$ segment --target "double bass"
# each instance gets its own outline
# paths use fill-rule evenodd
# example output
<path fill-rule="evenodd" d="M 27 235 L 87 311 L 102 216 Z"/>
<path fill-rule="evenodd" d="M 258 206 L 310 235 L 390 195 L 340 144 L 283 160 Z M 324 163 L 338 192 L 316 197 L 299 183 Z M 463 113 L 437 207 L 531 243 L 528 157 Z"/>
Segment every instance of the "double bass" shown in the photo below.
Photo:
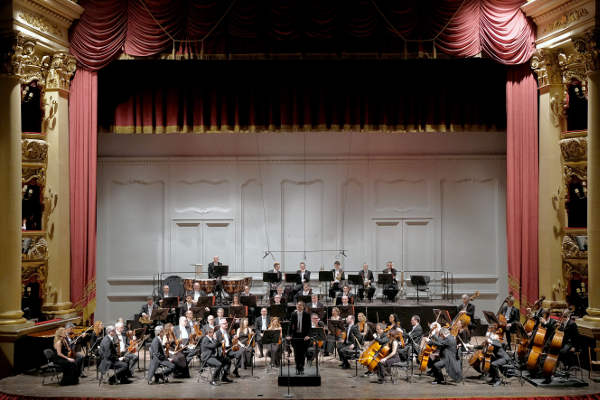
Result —
<path fill-rule="evenodd" d="M 458 321 L 461 321 L 464 329 L 471 323 L 471 317 L 465 313 L 458 313 L 452 322 L 450 327 L 450 331 L 453 336 L 457 336 L 459 330 Z M 480 296 L 480 292 L 476 291 L 471 297 L 470 295 L 469 301 L 473 301 Z"/>
<path fill-rule="evenodd" d="M 539 309 L 542 303 L 545 299 L 545 296 L 541 296 L 533 305 L 531 311 L 524 325 L 523 325 L 525 332 L 530 333 L 532 333 L 539 319 L 539 317 L 535 311 Z"/>
<path fill-rule="evenodd" d="M 545 377 L 549 378 L 553 375 L 557 365 L 558 361 L 559 352 L 562 347 L 564 339 L 564 333 L 565 323 L 569 318 L 572 311 L 567 309 L 563 313 L 558 327 L 555 331 L 553 335 L 551 340 L 549 340 L 549 346 L 546 357 L 542 366 L 542 372 Z"/>
<path fill-rule="evenodd" d="M 498 325 L 496 331 L 499 337 L 502 337 L 506 329 L 507 325 L 507 321 L 505 315 L 502 314 L 501 311 L 504 304 L 507 303 L 510 296 L 507 296 L 503 301 L 500 306 L 497 313 L 496 312 L 496 316 L 498 320 Z"/>

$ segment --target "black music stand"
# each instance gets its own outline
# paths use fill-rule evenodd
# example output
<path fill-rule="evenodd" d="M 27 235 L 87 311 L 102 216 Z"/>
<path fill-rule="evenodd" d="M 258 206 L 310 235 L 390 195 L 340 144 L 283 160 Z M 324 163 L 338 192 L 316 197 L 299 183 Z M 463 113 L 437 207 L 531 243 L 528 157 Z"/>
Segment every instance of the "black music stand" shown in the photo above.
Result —
<path fill-rule="evenodd" d="M 384 287 L 387 285 L 392 285 L 393 283 L 393 274 L 385 273 L 379 273 L 377 277 L 377 283 L 383 285 Z"/>
<path fill-rule="evenodd" d="M 162 302 L 161 307 L 170 309 L 173 308 L 178 308 L 179 304 L 179 297 L 166 297 L 162 299 Z"/>
<path fill-rule="evenodd" d="M 323 270 L 324 271 L 319 271 L 319 282 L 325 282 L 326 284 L 326 293 L 329 293 L 330 285 L 330 284 L 334 279 L 334 273 L 333 271 L 329 271 Z M 329 302 L 329 298 L 330 297 L 326 296 L 326 301 Z"/>
<path fill-rule="evenodd" d="M 288 283 L 292 283 L 296 284 L 300 279 L 300 274 L 296 273 L 285 273 L 285 282 Z"/>
<path fill-rule="evenodd" d="M 240 303 L 248 307 L 256 307 L 257 305 L 257 296 L 255 295 L 250 295 L 246 296 L 240 296 Z"/>
<path fill-rule="evenodd" d="M 318 315 L 320 319 L 323 319 L 324 314 L 325 310 L 325 308 L 323 307 L 319 307 L 312 309 L 309 306 L 308 308 L 310 312 Z"/>
<path fill-rule="evenodd" d="M 247 317 L 247 309 L 243 306 L 230 306 L 229 309 L 229 316 L 236 318 L 242 318 Z"/>
<path fill-rule="evenodd" d="M 425 275 L 411 275 L 411 282 L 413 286 L 416 286 L 417 290 L 417 303 L 419 303 L 419 291 L 421 291 L 420 287 L 423 286 L 426 288 L 423 291 L 427 290 L 427 285 L 430 281 L 430 277 Z"/>
<path fill-rule="evenodd" d="M 278 277 L 278 273 L 274 272 L 263 272 L 263 282 L 265 282 L 269 283 L 269 293 L 268 291 L 269 296 L 267 297 L 271 298 L 273 289 L 272 290 L 273 284 L 277 284 L 282 280 Z"/>
<path fill-rule="evenodd" d="M 157 321 L 162 322 L 166 321 L 168 315 L 169 309 L 167 308 L 155 308 L 152 313 L 151 317 L 149 318 L 153 321 Z"/>
<path fill-rule="evenodd" d="M 497 328 L 500 324 L 497 318 L 495 313 L 490 311 L 484 311 L 486 310 L 482 311 L 482 312 L 485 318 L 489 325 L 496 325 Z"/>
<path fill-rule="evenodd" d="M 227 265 L 217 265 L 213 267 L 213 272 L 214 276 L 217 276 L 215 289 L 216 293 L 216 300 L 218 304 L 223 304 L 223 298 L 224 300 L 223 291 L 222 276 L 228 276 L 229 266 Z"/>
<path fill-rule="evenodd" d="M 341 318 L 345 318 L 349 315 L 353 315 L 352 311 L 353 311 L 353 305 L 343 306 L 339 305 L 341 306 L 337 306 L 340 312 L 340 316 Z"/>
<path fill-rule="evenodd" d="M 272 317 L 276 317 L 280 318 L 280 321 L 286 318 L 287 312 L 287 305 L 281 304 L 277 305 L 271 305 L 269 308 L 269 315 Z"/>
<path fill-rule="evenodd" d="M 197 301 L 196 303 L 197 307 L 211 307 L 214 305 L 215 301 L 215 297 L 213 296 L 200 296 Z"/>
<path fill-rule="evenodd" d="M 305 295 L 298 295 L 297 298 L 296 302 L 301 301 L 302 301 L 306 304 L 307 304 L 311 303 L 312 297 L 312 295 L 308 295 L 304 296 Z"/>
<path fill-rule="evenodd" d="M 262 334 L 262 346 L 268 345 L 275 344 L 280 344 L 281 336 L 282 332 L 278 330 L 265 330 Z M 273 352 L 271 352 L 271 360 L 270 364 L 265 363 L 265 368 L 273 365 Z M 281 353 L 284 351 L 281 349 Z"/>
<path fill-rule="evenodd" d="M 359 274 L 355 274 L 357 275 L 347 275 L 349 283 L 354 286 L 354 297 L 357 298 L 357 290 L 358 286 L 362 286 L 364 282 Z"/>
<path fill-rule="evenodd" d="M 318 345 L 319 340 L 323 345 L 326 341 L 326 337 L 324 327 L 311 328 L 309 334 L 309 335 L 314 342 L 316 374 L 318 377 L 319 373 L 319 355 L 320 351 Z"/>
<path fill-rule="evenodd" d="M 203 319 L 206 312 L 205 308 L 203 307 L 192 307 L 191 309 L 193 313 L 193 318 L 198 320 L 202 320 Z"/>

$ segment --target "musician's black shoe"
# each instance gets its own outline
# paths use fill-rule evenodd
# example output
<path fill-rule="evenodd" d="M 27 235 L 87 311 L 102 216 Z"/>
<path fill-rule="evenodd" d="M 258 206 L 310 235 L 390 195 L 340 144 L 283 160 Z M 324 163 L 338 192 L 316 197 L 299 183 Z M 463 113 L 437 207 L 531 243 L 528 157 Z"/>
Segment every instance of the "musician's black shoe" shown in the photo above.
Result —
<path fill-rule="evenodd" d="M 384 379 L 378 379 L 377 382 L 379 384 L 383 384 L 384 383 Z"/>
<path fill-rule="evenodd" d="M 235 378 L 240 378 L 240 376 L 237 370 L 236 369 L 233 373 L 233 376 L 237 377 Z"/>
<path fill-rule="evenodd" d="M 87 376 L 86 375 L 82 373 L 82 375 L 81 373 L 79 377 L 82 378 L 87 378 Z"/>
<path fill-rule="evenodd" d="M 372 375 L 374 373 L 370 371 L 368 371 L 363 374 L 364 377 L 368 377 Z"/>
<path fill-rule="evenodd" d="M 218 386 L 217 382 L 215 380 L 211 380 L 210 383 L 210 385 L 214 386 Z"/>
<path fill-rule="evenodd" d="M 349 369 L 352 367 L 348 364 L 344 364 L 342 367 L 342 369 Z"/>
<path fill-rule="evenodd" d="M 229 379 L 229 378 L 225 376 L 223 377 L 222 377 L 221 381 L 224 382 L 229 383 L 233 383 L 233 380 Z"/>
<path fill-rule="evenodd" d="M 127 378 L 122 379 L 120 380 L 120 384 L 129 384 L 133 382 Z"/>

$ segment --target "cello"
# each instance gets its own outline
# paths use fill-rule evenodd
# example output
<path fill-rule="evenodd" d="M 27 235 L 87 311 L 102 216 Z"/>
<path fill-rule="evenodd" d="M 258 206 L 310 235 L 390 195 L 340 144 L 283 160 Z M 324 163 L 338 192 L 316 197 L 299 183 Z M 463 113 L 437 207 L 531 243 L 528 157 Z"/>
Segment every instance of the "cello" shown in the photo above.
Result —
<path fill-rule="evenodd" d="M 450 327 L 450 331 L 453 336 L 457 336 L 459 330 L 458 321 L 461 321 L 464 329 L 472 322 L 470 316 L 465 313 L 458 313 L 452 322 Z M 480 292 L 477 291 L 469 298 L 469 302 L 474 300 L 480 296 Z"/>
<path fill-rule="evenodd" d="M 437 346 L 426 342 L 425 343 L 418 358 L 419 364 L 419 369 L 422 373 L 426 371 L 431 354 L 437 350 Z M 441 327 L 437 321 L 431 324 L 431 331 L 428 337 L 429 339 L 436 332 L 441 328 Z"/>
<path fill-rule="evenodd" d="M 570 316 L 572 311 L 568 309 L 563 312 L 559 325 L 555 331 L 549 344 L 546 357 L 542 366 L 542 372 L 545 377 L 549 378 L 553 375 L 557 365 L 558 361 L 559 352 L 562 347 L 564 339 L 564 325 Z"/>
<path fill-rule="evenodd" d="M 540 324 L 539 323 L 536 331 L 532 334 L 531 343 L 531 349 L 527 358 L 526 365 L 528 370 L 533 371 L 537 370 L 539 360 L 544 348 L 545 340 L 547 332 L 547 329 Z"/>
<path fill-rule="evenodd" d="M 545 296 L 541 296 L 533 305 L 531 311 L 523 327 L 526 333 L 532 333 L 535 328 L 537 322 L 539 318 L 539 316 L 534 311 L 539 310 L 540 306 L 545 299 Z"/>
<path fill-rule="evenodd" d="M 507 296 L 503 301 L 500 306 L 496 315 L 499 323 L 497 327 L 496 332 L 497 333 L 499 337 L 503 337 L 504 332 L 506 329 L 507 325 L 507 321 L 505 315 L 502 314 L 501 311 L 504 304 L 507 303 L 510 296 Z"/>

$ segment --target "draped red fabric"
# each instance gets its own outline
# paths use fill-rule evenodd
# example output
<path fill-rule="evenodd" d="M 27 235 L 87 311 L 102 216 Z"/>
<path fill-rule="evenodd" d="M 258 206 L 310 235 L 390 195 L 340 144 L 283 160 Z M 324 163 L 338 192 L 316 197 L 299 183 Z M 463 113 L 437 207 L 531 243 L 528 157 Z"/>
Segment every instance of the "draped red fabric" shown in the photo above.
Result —
<path fill-rule="evenodd" d="M 71 85 L 69 104 L 70 206 L 71 276 L 71 300 L 77 310 L 82 311 L 85 321 L 95 309 L 96 224 L 96 169 L 97 147 L 97 73 L 81 69 L 76 72 Z"/>
<path fill-rule="evenodd" d="M 509 289 L 520 302 L 521 312 L 538 298 L 538 166 L 537 83 L 528 65 L 508 67 L 506 88 L 507 100 L 507 240 Z"/>
<path fill-rule="evenodd" d="M 534 30 L 519 7 L 524 0 L 449 0 L 395 1 L 391 0 L 311 1 L 284 1 L 264 2 L 257 0 L 238 1 L 228 10 L 230 3 L 211 0 L 81 0 L 85 11 L 71 32 L 72 52 L 83 67 L 90 70 L 101 69 L 122 52 L 134 56 L 150 56 L 175 51 L 179 55 L 195 56 L 216 54 L 337 53 L 385 53 L 402 54 L 404 50 L 432 52 L 434 45 L 442 52 L 454 57 L 471 57 L 481 53 L 499 62 L 507 64 L 520 64 L 528 61 L 534 49 Z M 404 42 L 405 38 L 415 42 Z M 197 42 L 205 37 L 204 43 Z"/>

